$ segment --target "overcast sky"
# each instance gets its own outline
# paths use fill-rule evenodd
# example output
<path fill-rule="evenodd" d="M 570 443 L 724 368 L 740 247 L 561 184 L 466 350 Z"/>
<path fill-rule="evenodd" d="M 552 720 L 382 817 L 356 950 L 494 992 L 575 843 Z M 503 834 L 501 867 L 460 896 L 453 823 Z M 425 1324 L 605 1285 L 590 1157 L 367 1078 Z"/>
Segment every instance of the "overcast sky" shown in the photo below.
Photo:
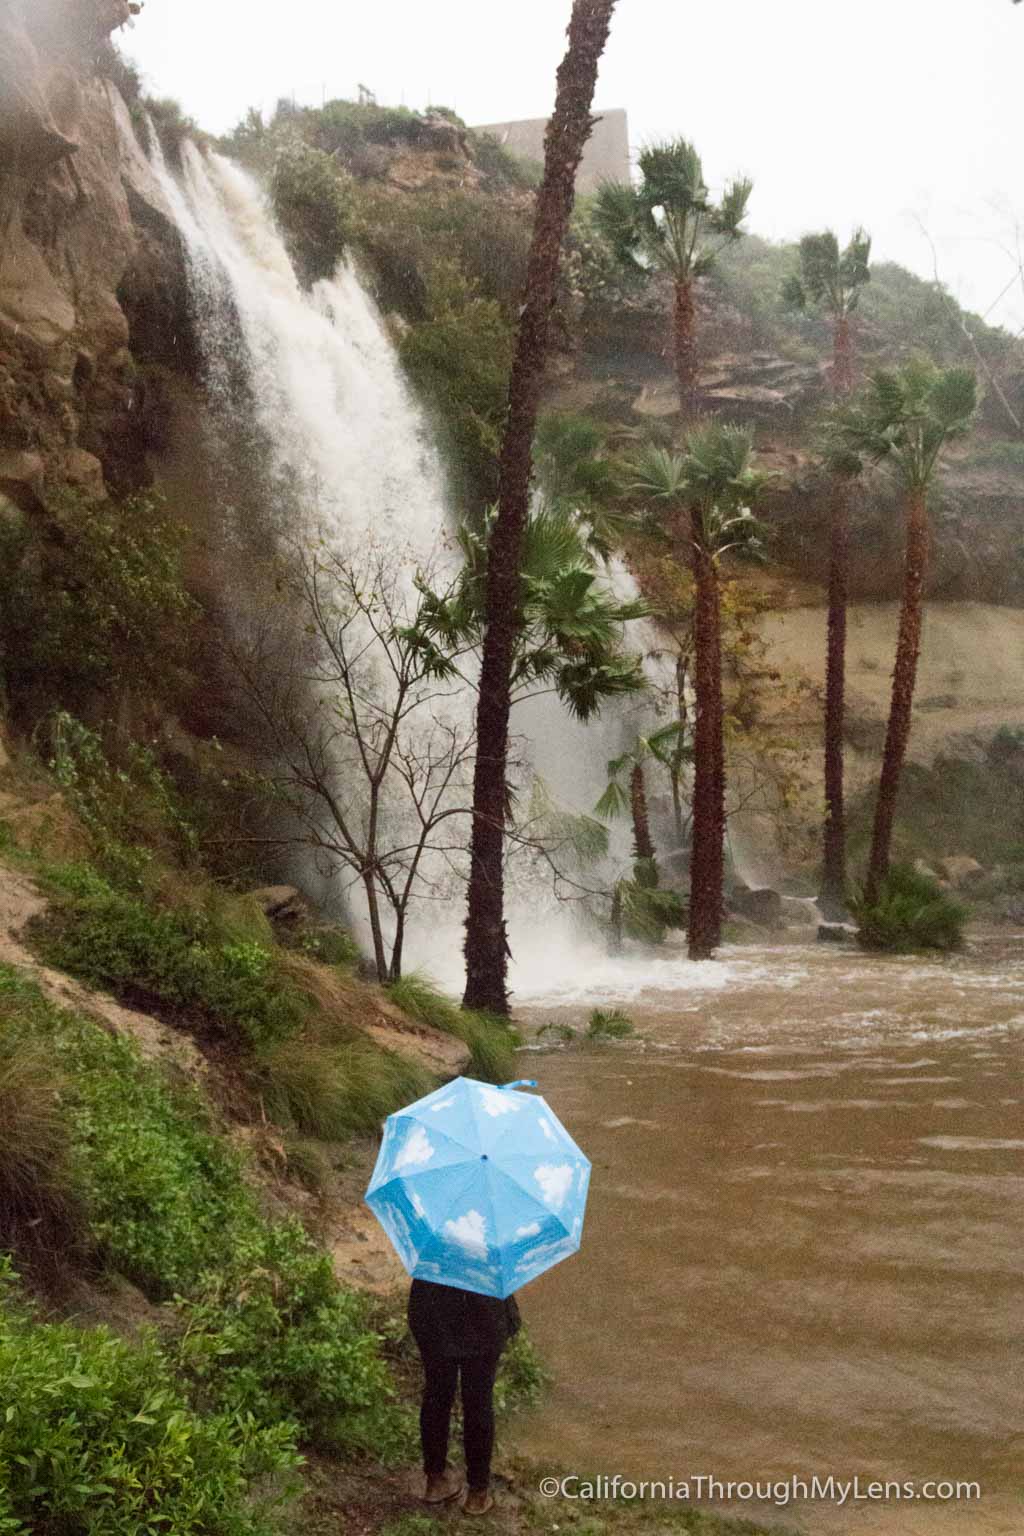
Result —
<path fill-rule="evenodd" d="M 679 134 L 696 142 L 712 185 L 739 171 L 756 181 L 749 225 L 758 233 L 778 239 L 830 224 L 843 234 L 860 221 L 874 234 L 876 257 L 898 260 L 931 277 L 933 257 L 916 221 L 923 221 L 937 242 L 941 276 L 965 303 L 984 313 L 1011 284 L 991 318 L 1024 328 L 1024 292 L 1015 256 L 1017 219 L 1024 229 L 1021 86 L 1024 69 L 1024 9 L 1004 0 L 619 0 L 598 84 L 596 106 L 627 108 L 632 145 Z M 548 114 L 571 0 L 287 0 L 150 0 L 122 45 L 141 67 L 153 93 L 176 96 L 203 127 L 215 132 L 229 128 L 250 104 L 270 109 L 281 94 L 310 105 L 369 85 L 380 102 L 422 107 L 430 100 L 452 106 L 471 124 Z"/>

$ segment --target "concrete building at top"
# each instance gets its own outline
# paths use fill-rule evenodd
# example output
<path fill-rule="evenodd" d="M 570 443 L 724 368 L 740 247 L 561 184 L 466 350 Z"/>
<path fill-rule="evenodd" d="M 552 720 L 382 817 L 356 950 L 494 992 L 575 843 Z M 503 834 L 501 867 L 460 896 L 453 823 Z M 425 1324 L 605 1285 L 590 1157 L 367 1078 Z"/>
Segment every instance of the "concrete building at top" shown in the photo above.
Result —
<path fill-rule="evenodd" d="M 604 180 L 625 181 L 630 180 L 630 159 L 627 114 L 622 108 L 593 114 L 598 120 L 586 145 L 577 178 L 577 190 L 584 193 L 593 193 Z M 543 163 L 544 137 L 548 119 L 535 119 L 473 126 L 475 131 L 492 135 L 510 151 L 519 157 Z"/>

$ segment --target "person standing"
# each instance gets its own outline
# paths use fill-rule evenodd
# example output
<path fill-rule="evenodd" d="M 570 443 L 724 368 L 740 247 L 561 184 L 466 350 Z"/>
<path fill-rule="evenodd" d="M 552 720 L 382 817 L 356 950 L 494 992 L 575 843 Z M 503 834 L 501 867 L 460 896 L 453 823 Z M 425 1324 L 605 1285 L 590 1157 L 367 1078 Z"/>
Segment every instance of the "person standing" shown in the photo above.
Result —
<path fill-rule="evenodd" d="M 423 1361 L 424 1381 L 420 1420 L 426 1503 L 440 1504 L 458 1497 L 463 1485 L 447 1464 L 451 1414 L 457 1387 L 461 1383 L 467 1491 L 463 1507 L 466 1514 L 486 1514 L 494 1505 L 489 1489 L 494 1436 L 493 1389 L 500 1355 L 522 1325 L 515 1297 L 499 1299 L 415 1278 L 410 1289 L 407 1320 Z"/>

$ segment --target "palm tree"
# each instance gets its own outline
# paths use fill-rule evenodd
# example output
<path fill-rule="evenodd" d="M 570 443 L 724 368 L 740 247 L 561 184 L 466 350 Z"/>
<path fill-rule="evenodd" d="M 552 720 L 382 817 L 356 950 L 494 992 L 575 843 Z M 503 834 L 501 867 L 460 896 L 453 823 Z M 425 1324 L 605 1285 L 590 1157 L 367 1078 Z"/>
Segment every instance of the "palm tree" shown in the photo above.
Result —
<path fill-rule="evenodd" d="M 719 562 L 727 551 L 758 543 L 759 527 L 751 512 L 766 481 L 752 466 L 753 435 L 745 429 L 710 423 L 690 432 L 681 455 L 659 448 L 647 449 L 633 464 L 632 490 L 664 505 L 670 516 L 689 526 L 679 530 L 689 541 L 695 591 L 694 626 L 695 674 L 694 782 L 690 874 L 689 952 L 692 959 L 709 959 L 720 942 L 724 876 L 725 790 L 724 723 Z"/>
<path fill-rule="evenodd" d="M 465 1006 L 507 1014 L 507 937 L 505 924 L 503 866 L 507 793 L 506 779 L 512 671 L 520 625 L 521 561 L 529 504 L 532 444 L 549 342 L 550 319 L 555 298 L 561 252 L 574 199 L 576 173 L 593 124 L 591 110 L 599 61 L 606 45 L 616 0 L 574 0 L 568 31 L 568 48 L 558 71 L 555 107 L 545 135 L 545 170 L 537 198 L 525 293 L 509 386 L 509 404 L 500 456 L 498 511 L 489 543 L 486 596 L 487 620 L 477 712 L 477 754 L 474 777 L 470 872 L 465 947 L 467 970 Z"/>
<path fill-rule="evenodd" d="M 829 431 L 831 465 L 838 474 L 858 474 L 866 461 L 887 466 L 904 490 L 906 534 L 902 598 L 890 708 L 864 897 L 866 906 L 874 905 L 889 868 L 892 836 L 900 780 L 910 734 L 923 613 L 923 595 L 930 535 L 928 501 L 940 457 L 949 442 L 967 432 L 977 405 L 977 379 L 972 370 L 959 367 L 940 369 L 928 361 L 915 361 L 898 372 L 882 369 L 873 374 L 862 397 L 835 411 Z"/>
<path fill-rule="evenodd" d="M 638 864 L 649 866 L 657 882 L 656 852 L 650 829 L 645 773 L 646 762 L 654 760 L 671 771 L 677 744 L 683 730 L 681 723 L 674 722 L 647 735 L 639 734 L 628 750 L 607 764 L 609 782 L 593 813 L 604 820 L 610 820 L 628 812 L 632 822 L 635 858 Z M 627 790 L 621 781 L 627 773 L 629 786 Z"/>
<path fill-rule="evenodd" d="M 830 551 L 829 565 L 824 753 L 825 811 L 821 894 L 828 916 L 843 915 L 846 889 L 844 784 L 845 664 L 849 553 L 848 482 L 841 476 L 833 476 L 831 488 Z M 800 272 L 785 283 L 784 297 L 791 307 L 803 310 L 813 307 L 830 317 L 833 328 L 832 390 L 837 399 L 847 398 L 854 384 L 854 361 L 851 319 L 858 305 L 861 290 L 870 280 L 870 238 L 863 229 L 857 229 L 843 252 L 833 231 L 807 235 L 799 243 Z"/>
<path fill-rule="evenodd" d="M 629 521 L 615 509 L 620 490 L 617 466 L 608 451 L 608 431 L 592 418 L 568 412 L 551 411 L 540 417 L 534 441 L 534 464 L 537 488 L 545 506 L 569 511 L 585 531 L 588 543 L 594 554 L 608 560 Z"/>
<path fill-rule="evenodd" d="M 648 146 L 639 156 L 640 186 L 610 182 L 599 188 L 594 220 L 623 267 L 636 274 L 666 271 L 674 283 L 674 354 L 681 409 L 685 418 L 695 413 L 698 372 L 696 340 L 695 284 L 711 270 L 721 249 L 740 238 L 753 182 L 739 177 L 727 186 L 719 203 L 713 203 L 705 183 L 701 159 L 693 145 L 680 139 Z"/>
<path fill-rule="evenodd" d="M 519 620 L 509 677 L 510 702 L 541 690 L 554 690 L 571 714 L 584 721 L 592 717 L 607 698 L 639 692 L 646 687 L 641 657 L 622 648 L 624 624 L 649 615 L 652 609 L 644 599 L 619 599 L 599 573 L 584 520 L 565 509 L 540 507 L 529 515 L 523 541 L 517 604 Z M 489 550 L 498 522 L 494 508 L 479 525 L 464 525 L 457 536 L 464 561 L 455 585 L 441 594 L 421 585 L 421 602 L 415 629 L 402 632 L 403 641 L 412 642 L 427 670 L 436 662 L 438 676 L 450 675 L 450 657 L 486 647 Z"/>

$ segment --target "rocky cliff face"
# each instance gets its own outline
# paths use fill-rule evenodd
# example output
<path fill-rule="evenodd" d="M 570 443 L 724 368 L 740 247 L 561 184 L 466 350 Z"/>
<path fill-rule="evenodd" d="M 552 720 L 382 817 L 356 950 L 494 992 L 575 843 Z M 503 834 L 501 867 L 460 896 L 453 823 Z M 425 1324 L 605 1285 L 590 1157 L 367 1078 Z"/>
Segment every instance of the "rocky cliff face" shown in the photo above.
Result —
<path fill-rule="evenodd" d="M 802 579 L 821 584 L 827 582 L 828 498 L 813 455 L 813 421 L 828 399 L 828 338 L 824 326 L 811 345 L 779 349 L 767 345 L 755 319 L 737 310 L 713 283 L 703 283 L 699 312 L 701 349 L 700 408 L 753 427 L 762 462 L 778 477 L 764 514 L 774 533 L 769 559 Z M 1024 605 L 1024 568 L 1020 532 L 1024 522 L 1024 444 L 1005 441 L 997 402 L 990 392 L 973 439 L 949 456 L 931 505 L 935 535 L 928 592 L 933 599 Z M 597 414 L 607 421 L 636 428 L 660 419 L 671 425 L 679 421 L 677 389 L 672 366 L 671 295 L 661 279 L 629 302 L 596 305 L 589 314 L 573 369 L 561 371 L 551 403 Z M 860 508 L 851 528 L 851 596 L 864 600 L 888 600 L 900 595 L 903 544 L 902 515 L 897 492 L 883 474 L 867 477 Z M 864 336 L 865 358 L 889 361 L 899 354 L 891 336 Z"/>
<path fill-rule="evenodd" d="M 96 61 L 111 32 L 127 22 L 134 7 L 125 0 L 0 0 L 0 494 L 27 511 L 39 506 L 68 484 L 94 495 L 146 484 L 154 388 L 146 367 L 156 361 L 191 365 L 182 250 L 165 202 L 136 143 L 125 104 L 111 82 L 100 77 Z"/>

